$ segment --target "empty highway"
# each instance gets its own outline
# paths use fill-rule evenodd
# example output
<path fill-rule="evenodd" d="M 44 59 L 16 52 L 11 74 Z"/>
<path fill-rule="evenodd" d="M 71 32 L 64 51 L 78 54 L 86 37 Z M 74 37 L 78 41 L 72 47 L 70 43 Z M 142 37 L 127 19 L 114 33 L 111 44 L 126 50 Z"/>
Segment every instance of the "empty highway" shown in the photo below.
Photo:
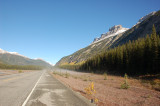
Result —
<path fill-rule="evenodd" d="M 35 71 L 26 73 L 12 74 L 13 75 L 0 76 L 0 106 L 86 106 L 93 105 L 89 103 L 89 101 L 74 92 L 54 78 L 47 71 L 43 70 L 44 71 Z"/>

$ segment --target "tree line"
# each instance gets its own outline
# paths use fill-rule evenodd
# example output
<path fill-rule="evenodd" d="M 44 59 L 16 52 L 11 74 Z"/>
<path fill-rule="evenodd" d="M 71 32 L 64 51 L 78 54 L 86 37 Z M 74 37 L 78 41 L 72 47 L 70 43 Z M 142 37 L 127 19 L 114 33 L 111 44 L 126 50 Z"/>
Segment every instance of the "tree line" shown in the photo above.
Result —
<path fill-rule="evenodd" d="M 4 64 L 0 63 L 0 69 L 10 69 L 23 70 L 40 70 L 44 68 L 40 66 L 28 65 L 12 65 Z"/>
<path fill-rule="evenodd" d="M 93 57 L 89 59 L 83 64 L 80 66 L 79 67 L 80 70 L 92 71 L 96 72 L 113 71 L 117 73 L 122 74 L 126 73 L 132 75 L 154 74 L 156 74 L 160 72 L 160 39 L 159 35 L 156 34 L 156 30 L 154 25 L 153 24 L 152 31 L 152 32 L 150 36 L 148 35 L 144 38 L 140 38 L 136 40 L 130 41 L 127 43 L 109 50 L 106 52 L 104 52 Z"/>

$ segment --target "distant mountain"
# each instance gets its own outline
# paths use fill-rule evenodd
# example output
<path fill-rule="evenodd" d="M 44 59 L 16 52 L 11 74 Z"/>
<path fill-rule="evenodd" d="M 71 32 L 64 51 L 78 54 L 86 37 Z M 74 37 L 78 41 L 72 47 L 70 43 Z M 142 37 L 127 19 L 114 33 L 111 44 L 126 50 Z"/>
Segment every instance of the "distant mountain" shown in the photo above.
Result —
<path fill-rule="evenodd" d="M 56 65 L 72 64 L 80 63 L 84 61 L 90 57 L 96 54 L 101 52 L 111 45 L 114 42 L 127 30 L 128 30 L 128 28 L 124 28 L 120 25 L 117 25 L 112 27 L 108 30 L 110 31 L 104 34 L 103 35 L 102 33 L 100 38 L 95 38 L 94 40 L 88 47 L 80 49 L 80 50 L 74 53 L 73 54 L 62 58 Z"/>
<path fill-rule="evenodd" d="M 41 59 L 31 59 L 16 52 L 10 52 L 0 49 L 0 63 L 11 65 L 33 65 L 46 67 L 50 67 L 52 65 L 47 62 Z"/>
<path fill-rule="evenodd" d="M 156 12 L 153 12 L 141 18 L 132 28 L 128 29 L 129 28 L 124 28 L 120 25 L 116 25 L 110 28 L 108 33 L 103 34 L 102 33 L 100 38 L 95 38 L 93 42 L 88 46 L 82 49 L 81 49 L 70 55 L 62 58 L 61 60 L 56 63 L 56 65 L 62 65 L 75 64 L 79 63 L 80 64 L 82 63 L 89 58 L 95 55 L 104 51 L 106 51 L 111 48 L 118 47 L 116 46 L 124 44 L 130 40 L 135 40 L 139 38 L 140 37 L 144 37 L 148 34 L 151 34 L 152 30 L 152 28 L 153 24 L 154 24 L 157 30 L 157 33 L 160 34 L 160 11 Z"/>

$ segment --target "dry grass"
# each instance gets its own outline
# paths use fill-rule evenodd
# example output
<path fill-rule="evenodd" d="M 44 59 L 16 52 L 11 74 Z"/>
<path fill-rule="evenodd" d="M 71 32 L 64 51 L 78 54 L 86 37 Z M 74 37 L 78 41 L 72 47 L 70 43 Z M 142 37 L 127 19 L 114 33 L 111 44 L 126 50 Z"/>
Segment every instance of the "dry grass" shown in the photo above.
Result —
<path fill-rule="evenodd" d="M 153 89 L 159 91 L 160 91 L 160 74 L 156 74 L 158 75 L 150 75 L 140 76 L 140 80 L 143 86 L 147 87 L 145 88 Z"/>

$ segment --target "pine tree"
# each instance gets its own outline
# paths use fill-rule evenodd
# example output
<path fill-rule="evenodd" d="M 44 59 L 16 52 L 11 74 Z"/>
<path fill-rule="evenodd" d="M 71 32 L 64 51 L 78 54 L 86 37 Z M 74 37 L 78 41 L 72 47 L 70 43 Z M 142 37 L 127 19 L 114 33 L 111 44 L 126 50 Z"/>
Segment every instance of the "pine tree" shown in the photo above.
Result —
<path fill-rule="evenodd" d="M 158 52 L 157 63 L 157 70 L 156 68 L 157 72 L 158 73 L 159 73 L 160 67 L 160 37 L 157 35 L 158 48 Z"/>
<path fill-rule="evenodd" d="M 100 54 L 87 60 L 81 67 L 84 69 L 91 71 L 96 70 L 101 70 L 112 69 L 118 72 L 121 72 L 121 74 L 127 73 L 132 75 L 145 74 L 149 73 L 150 74 L 159 73 L 160 67 L 160 39 L 156 32 L 155 26 L 153 24 L 152 32 L 151 36 L 147 35 L 146 38 L 139 38 L 139 39 L 134 41 L 134 39 L 132 42 L 130 41 L 127 43 L 123 45 L 116 47 L 112 49 L 107 50 L 107 51 Z"/>
<path fill-rule="evenodd" d="M 154 69 L 152 69 L 155 73 L 156 69 L 156 62 L 158 55 L 158 49 L 157 38 L 155 26 L 153 24 L 151 37 L 152 47 L 152 68 Z"/>
<path fill-rule="evenodd" d="M 146 70 L 146 74 L 147 72 L 148 74 L 151 69 L 152 56 L 151 49 L 152 46 L 150 37 L 149 36 L 148 34 L 145 40 L 145 44 L 144 53 L 144 69 Z"/>

